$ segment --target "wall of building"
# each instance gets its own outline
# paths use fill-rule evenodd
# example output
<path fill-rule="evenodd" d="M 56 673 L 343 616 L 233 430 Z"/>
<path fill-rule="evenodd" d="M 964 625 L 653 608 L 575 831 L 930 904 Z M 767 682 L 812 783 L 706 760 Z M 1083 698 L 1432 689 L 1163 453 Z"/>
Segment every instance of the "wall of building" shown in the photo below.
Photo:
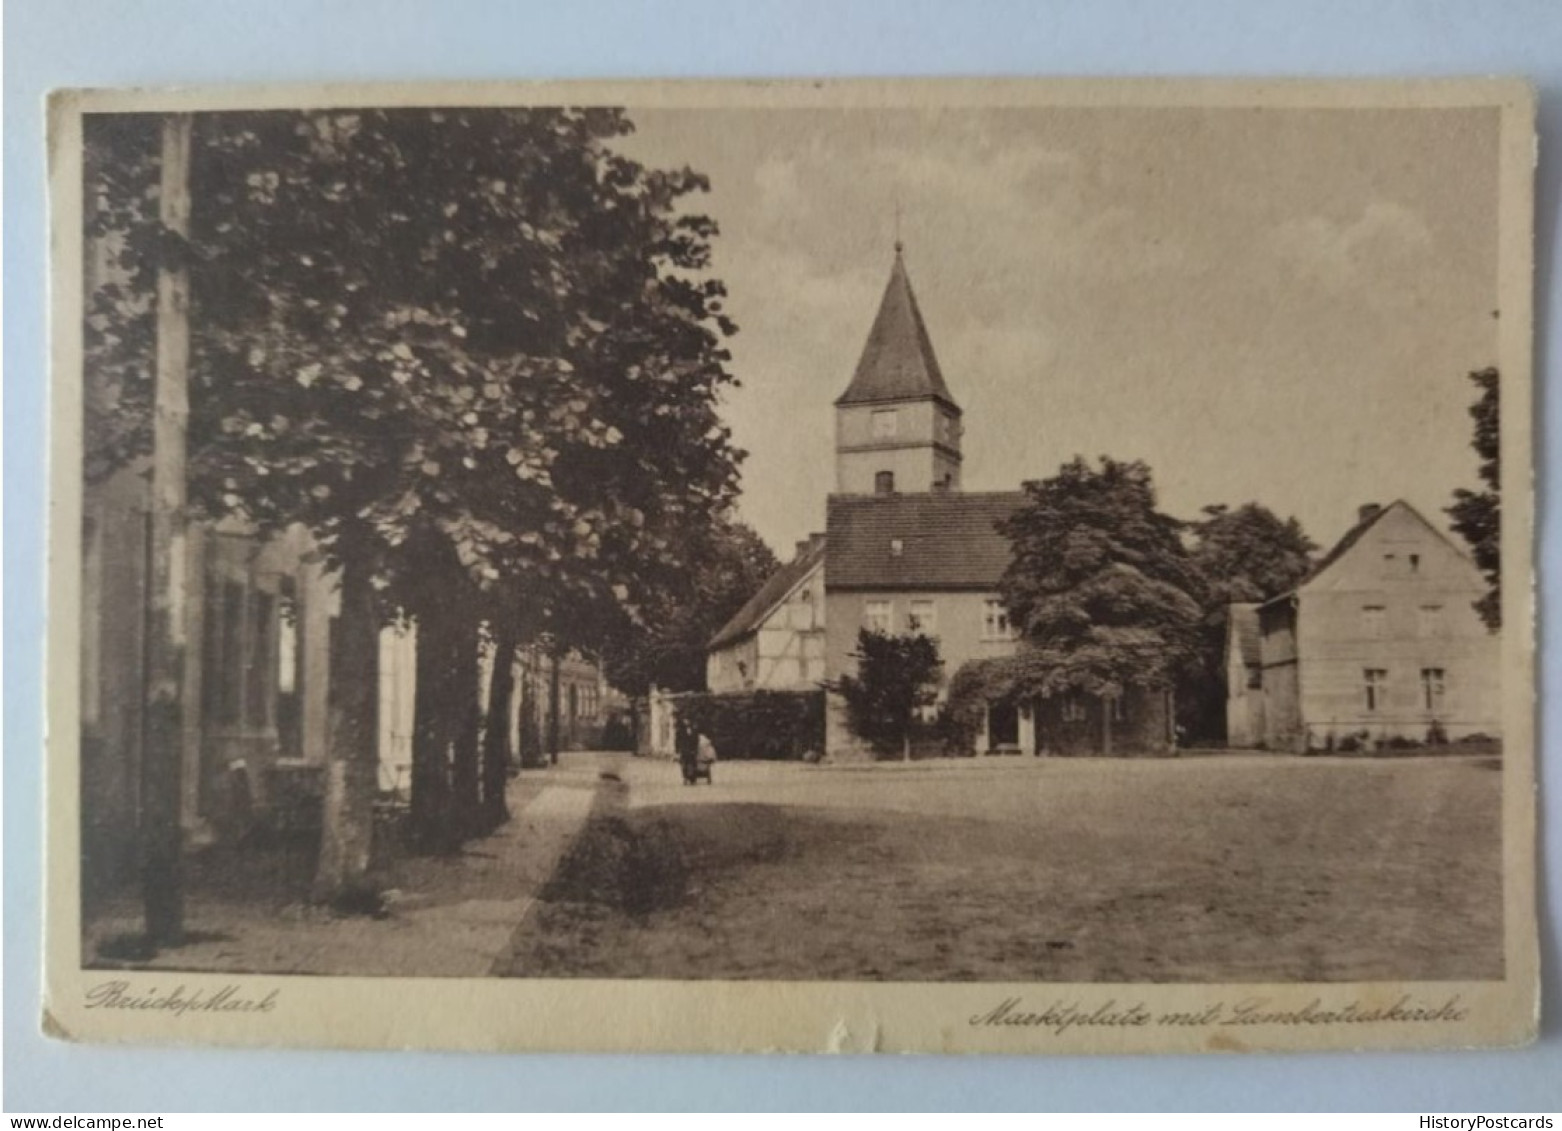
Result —
<path fill-rule="evenodd" d="M 1117 702 L 1086 695 L 1060 696 L 1035 703 L 1036 749 L 1044 756 L 1155 755 L 1166 753 L 1175 745 L 1171 731 L 1172 714 L 1169 694 L 1163 691 L 1129 688 Z"/>
<path fill-rule="evenodd" d="M 828 681 L 856 672 L 855 651 L 860 630 L 865 627 L 869 602 L 889 602 L 891 617 L 890 631 L 897 634 L 908 633 L 912 602 L 930 601 L 936 617 L 936 636 L 946 682 L 965 661 L 1011 655 L 1016 645 L 1012 636 L 996 637 L 986 632 L 986 602 L 997 594 L 981 591 L 846 591 L 829 589 L 825 603 L 825 668 Z M 850 731 L 841 698 L 832 694 L 826 704 L 826 750 L 831 758 L 871 758 L 872 754 Z"/>
<path fill-rule="evenodd" d="M 959 418 L 932 400 L 886 405 L 852 405 L 836 410 L 837 492 L 851 494 L 874 493 L 876 472 L 886 470 L 894 473 L 897 492 L 926 492 L 949 476 L 952 490 L 960 487 Z M 874 435 L 874 412 L 895 411 L 896 426 L 893 438 Z"/>
<path fill-rule="evenodd" d="M 330 623 L 336 612 L 335 587 L 311 554 L 311 541 L 300 527 L 262 541 L 232 523 L 191 525 L 185 541 L 183 584 L 186 597 L 181 822 L 190 845 L 242 835 L 271 808 L 278 774 L 292 766 L 307 768 L 323 762 L 326 752 Z M 85 491 L 81 643 L 83 893 L 88 900 L 133 876 L 142 754 L 141 737 L 147 619 L 147 482 L 142 468 L 132 467 Z"/>
<path fill-rule="evenodd" d="M 1225 670 L 1225 678 L 1227 691 L 1226 712 L 1226 740 L 1229 747 L 1251 747 L 1265 740 L 1264 705 L 1261 664 L 1250 666 L 1243 657 L 1241 647 L 1234 639 L 1228 642 Z"/>
<path fill-rule="evenodd" d="M 1303 740 L 1317 749 L 1361 730 L 1376 738 L 1398 737 L 1425 740 L 1434 722 L 1450 737 L 1500 733 L 1500 644 L 1472 607 L 1485 591 L 1485 581 L 1467 558 L 1406 508 L 1394 508 L 1380 518 L 1344 556 L 1298 594 L 1297 631 Z M 1366 672 L 1384 673 L 1369 704 Z M 1441 680 L 1432 677 L 1430 702 L 1423 672 L 1442 672 Z"/>
<path fill-rule="evenodd" d="M 758 633 L 744 637 L 720 649 L 711 651 L 707 656 L 706 685 L 708 690 L 718 693 L 737 692 L 751 687 L 759 669 L 758 654 Z"/>

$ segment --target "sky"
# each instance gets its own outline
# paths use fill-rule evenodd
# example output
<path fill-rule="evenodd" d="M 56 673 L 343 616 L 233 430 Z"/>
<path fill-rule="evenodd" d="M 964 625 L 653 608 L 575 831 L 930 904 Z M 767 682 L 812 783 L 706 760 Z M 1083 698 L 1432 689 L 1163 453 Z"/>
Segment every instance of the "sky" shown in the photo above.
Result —
<path fill-rule="evenodd" d="M 897 226 L 910 276 L 949 389 L 964 410 L 964 489 L 1007 490 L 1052 473 L 1075 454 L 1147 461 L 1166 512 L 1192 519 L 1208 504 L 1256 501 L 1299 521 L 1325 547 L 1352 525 L 1359 504 L 1404 498 L 1440 527 L 1454 488 L 1478 486 L 1468 410 L 1477 393 L 1467 373 L 1497 363 L 1497 112 L 1493 110 L 1370 110 L 1055 108 L 940 110 L 820 109 L 630 110 L 638 132 L 620 147 L 652 165 L 694 167 L 713 182 L 696 207 L 719 222 L 713 270 L 728 286 L 733 371 L 741 382 L 723 405 L 737 444 L 747 450 L 740 513 L 782 554 L 821 525 L 834 478 L 833 401 L 847 386 L 889 275 Z"/>

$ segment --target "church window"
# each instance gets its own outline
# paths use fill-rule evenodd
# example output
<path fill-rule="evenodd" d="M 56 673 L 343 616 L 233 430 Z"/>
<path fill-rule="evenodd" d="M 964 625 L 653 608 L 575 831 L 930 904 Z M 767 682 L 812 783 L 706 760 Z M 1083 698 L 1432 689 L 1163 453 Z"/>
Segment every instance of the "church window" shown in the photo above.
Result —
<path fill-rule="evenodd" d="M 910 604 L 908 619 L 908 630 L 910 634 L 937 637 L 937 612 L 935 603 L 931 600 L 913 600 Z"/>
<path fill-rule="evenodd" d="M 886 439 L 895 437 L 898 432 L 898 415 L 896 410 L 877 410 L 872 413 L 872 434 L 875 439 Z"/>
<path fill-rule="evenodd" d="M 1010 622 L 1007 610 L 1000 599 L 986 599 L 984 603 L 984 616 L 982 638 L 988 641 L 1001 641 L 1014 639 L 1017 634 Z"/>
<path fill-rule="evenodd" d="M 1363 673 L 1365 698 L 1365 707 L 1368 712 L 1375 712 L 1381 709 L 1387 689 L 1387 671 L 1383 669 L 1365 669 Z"/>
<path fill-rule="evenodd" d="M 884 600 L 870 600 L 865 603 L 864 614 L 864 627 L 870 631 L 887 634 L 893 630 L 893 607 L 892 602 Z"/>

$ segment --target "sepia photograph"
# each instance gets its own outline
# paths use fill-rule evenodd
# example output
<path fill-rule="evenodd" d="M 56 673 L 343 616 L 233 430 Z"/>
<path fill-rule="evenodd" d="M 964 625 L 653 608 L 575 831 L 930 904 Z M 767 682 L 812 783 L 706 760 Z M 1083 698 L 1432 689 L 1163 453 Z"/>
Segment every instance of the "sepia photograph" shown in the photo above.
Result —
<path fill-rule="evenodd" d="M 51 104 L 54 305 L 48 1030 L 72 1039 L 502 1048 L 1066 1052 L 1520 1044 L 1536 1027 L 1530 413 L 1533 99 L 1522 83 L 907 82 L 675 83 L 66 93 Z"/>

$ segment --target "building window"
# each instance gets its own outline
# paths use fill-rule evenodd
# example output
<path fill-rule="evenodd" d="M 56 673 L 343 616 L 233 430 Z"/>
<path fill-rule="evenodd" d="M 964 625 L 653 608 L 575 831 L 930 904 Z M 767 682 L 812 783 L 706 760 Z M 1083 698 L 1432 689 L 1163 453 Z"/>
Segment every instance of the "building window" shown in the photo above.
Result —
<path fill-rule="evenodd" d="M 908 630 L 911 634 L 932 637 L 937 637 L 937 616 L 935 603 L 931 600 L 913 600 L 910 604 L 908 619 Z"/>
<path fill-rule="evenodd" d="M 234 550 L 246 554 L 246 548 L 219 545 L 208 560 L 203 611 L 201 705 L 204 720 L 217 727 L 260 731 L 276 726 L 280 696 L 298 694 L 299 651 L 295 626 L 285 630 L 280 622 L 291 614 L 296 593 L 279 578 L 274 591 L 262 590 L 248 564 L 234 562 Z M 283 691 L 282 632 L 295 632 L 291 642 L 293 692 Z"/>
<path fill-rule="evenodd" d="M 877 410 L 872 413 L 872 436 L 877 439 L 886 439 L 896 437 L 898 430 L 898 413 L 894 410 Z"/>
<path fill-rule="evenodd" d="M 1422 637 L 1438 637 L 1443 635 L 1444 629 L 1443 607 L 1439 605 L 1430 605 L 1419 608 L 1419 632 Z"/>
<path fill-rule="evenodd" d="M 895 490 L 895 479 L 893 471 L 884 470 L 875 473 L 875 493 L 880 494 L 892 494 Z"/>
<path fill-rule="evenodd" d="M 1382 707 L 1387 688 L 1387 671 L 1383 669 L 1364 669 L 1363 675 L 1364 679 L 1365 707 L 1368 712 L 1376 712 Z"/>
<path fill-rule="evenodd" d="M 984 601 L 983 639 L 989 641 L 1003 641 L 1015 639 L 1017 634 L 1010 622 L 1007 610 L 1000 599 L 989 598 Z"/>
<path fill-rule="evenodd" d="M 1429 711 L 1441 711 L 1443 703 L 1445 690 L 1445 670 L 1440 668 L 1422 668 L 1420 674 L 1424 708 Z"/>
<path fill-rule="evenodd" d="M 1061 716 L 1063 721 L 1073 723 L 1085 722 L 1088 713 L 1083 702 L 1077 695 L 1070 694 L 1064 698 L 1061 708 Z"/>
<path fill-rule="evenodd" d="M 1420 554 L 1410 554 L 1408 558 L 1409 565 L 1411 573 L 1418 573 L 1420 564 Z"/>
<path fill-rule="evenodd" d="M 284 577 L 280 583 L 277 607 L 276 640 L 276 697 L 275 714 L 281 749 L 285 757 L 303 757 L 301 705 L 300 689 L 302 685 L 301 654 L 299 634 L 301 612 L 294 578 Z"/>
<path fill-rule="evenodd" d="M 893 605 L 891 601 L 877 600 L 870 600 L 865 603 L 864 614 L 864 627 L 873 632 L 887 634 L 893 631 Z"/>
<path fill-rule="evenodd" d="M 1385 635 L 1386 623 L 1386 609 L 1382 606 L 1366 606 L 1362 608 L 1361 620 L 1363 636 L 1370 638 L 1381 638 Z"/>

